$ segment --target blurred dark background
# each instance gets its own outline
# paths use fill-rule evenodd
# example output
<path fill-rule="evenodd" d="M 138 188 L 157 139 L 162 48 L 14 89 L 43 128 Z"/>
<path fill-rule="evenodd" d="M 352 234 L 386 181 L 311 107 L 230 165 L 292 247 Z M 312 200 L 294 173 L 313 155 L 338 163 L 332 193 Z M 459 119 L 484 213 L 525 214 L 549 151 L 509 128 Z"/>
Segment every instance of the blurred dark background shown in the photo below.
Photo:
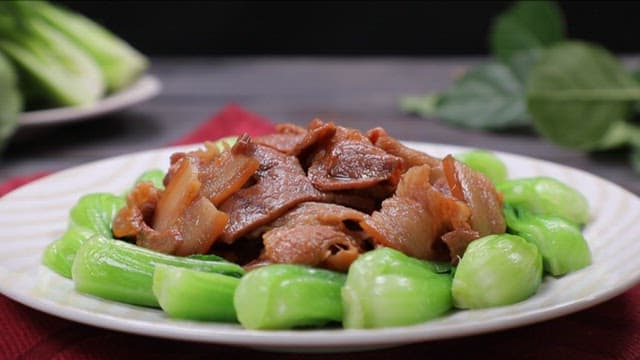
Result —
<path fill-rule="evenodd" d="M 445 1 L 423 2 L 396 1 L 172 1 L 57 1 L 98 21 L 149 55 L 228 55 L 251 54 L 352 55 L 475 55 L 488 53 L 487 36 L 492 18 L 509 5 L 509 1 Z M 640 53 L 639 29 L 640 2 L 624 1 L 559 1 L 566 18 L 569 37 L 597 42 L 617 53 Z"/>

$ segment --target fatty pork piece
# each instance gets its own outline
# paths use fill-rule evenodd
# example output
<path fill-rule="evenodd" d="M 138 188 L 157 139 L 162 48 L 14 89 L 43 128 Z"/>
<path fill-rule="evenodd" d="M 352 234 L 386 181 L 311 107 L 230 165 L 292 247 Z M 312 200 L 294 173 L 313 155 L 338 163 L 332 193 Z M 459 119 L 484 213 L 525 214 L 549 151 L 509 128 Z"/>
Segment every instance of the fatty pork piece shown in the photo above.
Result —
<path fill-rule="evenodd" d="M 350 208 L 335 204 L 312 202 L 307 202 L 299 205 L 295 208 L 263 228 L 267 231 L 263 235 L 264 250 L 257 262 L 262 263 L 293 263 L 326 268 L 338 271 L 347 271 L 352 262 L 363 252 L 367 249 L 369 235 L 357 224 L 364 219 L 366 214 Z"/>
<path fill-rule="evenodd" d="M 378 127 L 368 131 L 367 136 L 372 143 L 388 153 L 401 158 L 404 160 L 407 168 L 428 164 L 433 170 L 441 165 L 441 159 L 429 155 L 417 150 L 412 149 L 402 144 L 398 140 L 391 136 L 382 127 Z M 430 176 L 434 176 L 433 172 Z"/>
<path fill-rule="evenodd" d="M 495 187 L 491 181 L 481 173 L 475 171 L 463 163 L 456 160 L 453 156 L 449 155 L 442 160 L 443 170 L 448 183 L 451 194 L 456 198 L 466 202 L 471 211 L 470 223 L 472 229 L 478 232 L 480 236 L 504 233 L 506 230 L 506 224 L 503 216 L 501 195 L 496 191 Z"/>
<path fill-rule="evenodd" d="M 272 134 L 269 134 L 257 137 L 253 139 L 254 143 L 266 146 L 277 150 L 286 154 L 291 154 L 296 147 L 307 134 L 307 129 L 294 124 L 286 123 L 284 124 L 277 124 L 275 127 L 276 132 Z"/>
<path fill-rule="evenodd" d="M 374 146 L 368 138 L 356 130 L 342 127 L 337 127 L 334 135 L 315 147 L 309 157 L 308 175 L 314 185 L 321 191 L 335 191 L 368 188 L 379 184 L 388 183 L 394 188 L 404 170 L 404 163 L 402 159 L 386 152 L 382 149 Z"/>
<path fill-rule="evenodd" d="M 148 188 L 134 189 L 126 210 L 122 210 L 122 216 L 117 217 L 120 231 L 115 236 L 135 237 L 138 245 L 168 254 L 189 255 L 196 253 L 206 253 L 222 233 L 228 222 L 228 215 L 215 207 L 243 187 L 259 167 L 259 161 L 251 156 L 253 145 L 248 135 L 242 135 L 234 145 L 221 152 L 212 144 L 204 144 L 206 148 L 186 153 L 176 153 L 171 156 L 171 166 L 164 180 L 165 191 L 157 191 L 153 202 L 148 196 L 143 203 L 140 199 Z M 131 225 L 123 226 L 128 221 Z"/>
<path fill-rule="evenodd" d="M 251 139 L 247 134 L 242 134 L 232 147 L 227 147 L 224 151 L 220 152 L 215 144 L 206 142 L 205 148 L 186 153 L 174 153 L 171 157 L 171 165 L 164 181 L 165 186 L 170 183 L 180 164 L 179 161 L 188 156 L 193 163 L 197 165 L 197 177 L 200 182 L 199 195 L 206 197 L 217 207 L 231 195 L 243 187 L 259 167 L 259 162 L 250 155 L 252 146 Z"/>
<path fill-rule="evenodd" d="M 408 167 L 428 164 L 431 168 L 429 181 L 436 189 L 445 194 L 453 196 L 460 200 L 465 201 L 471 210 L 471 225 L 472 229 L 479 232 L 480 236 L 505 232 L 506 227 L 502 213 L 502 199 L 495 189 L 494 185 L 482 174 L 473 170 L 464 164 L 456 160 L 450 155 L 441 160 L 419 151 L 406 147 L 397 140 L 389 135 L 381 128 L 374 128 L 367 133 L 368 137 L 375 145 L 392 154 L 404 159 Z"/>
<path fill-rule="evenodd" d="M 264 250 L 258 262 L 271 263 L 292 263 L 325 268 L 338 271 L 346 272 L 353 261 L 360 255 L 361 251 L 352 237 L 333 226 L 327 225 L 302 225 L 277 227 L 267 232 L 263 235 Z"/>
<path fill-rule="evenodd" d="M 127 206 L 116 215 L 112 227 L 114 235 L 119 238 L 132 237 L 136 239 L 136 244 L 159 252 L 184 256 L 199 253 L 206 253 L 222 232 L 228 220 L 227 215 L 217 210 L 215 206 L 206 198 L 198 195 L 200 184 L 197 178 L 197 167 L 193 158 L 188 156 L 180 160 L 172 179 L 163 191 L 158 190 L 149 182 L 143 182 L 137 185 L 127 197 Z"/>
<path fill-rule="evenodd" d="M 336 204 L 310 201 L 303 203 L 281 216 L 264 228 L 269 229 L 285 226 L 306 225 L 326 225 L 335 227 L 341 231 L 351 235 L 355 238 L 360 240 L 360 242 L 364 241 L 368 236 L 358 224 L 366 217 L 366 213 L 347 207 Z"/>
<path fill-rule="evenodd" d="M 246 153 L 259 161 L 259 167 L 252 179 L 253 183 L 236 192 L 220 205 L 220 209 L 229 215 L 229 222 L 220 238 L 225 242 L 230 244 L 237 239 L 272 221 L 292 208 L 301 203 L 309 201 L 320 201 L 323 196 L 310 182 L 296 157 L 284 154 L 274 149 L 261 145 L 252 143 L 245 148 Z"/>
<path fill-rule="evenodd" d="M 251 179 L 258 169 L 260 165 L 259 161 L 251 155 L 254 146 L 248 134 L 241 135 L 231 149 L 223 152 L 220 156 L 216 157 L 200 166 L 198 177 L 202 184 L 200 191 L 201 195 L 208 198 L 215 206 L 218 206 L 233 194 L 238 191 Z"/>
<path fill-rule="evenodd" d="M 307 129 L 293 124 L 282 124 L 276 125 L 276 133 L 263 136 L 254 139 L 254 143 L 268 146 L 288 155 L 298 156 L 318 143 L 334 135 L 337 127 L 333 122 L 325 123 L 318 119 L 314 119 L 310 123 Z"/>
<path fill-rule="evenodd" d="M 456 261 L 458 256 L 461 256 L 468 243 L 480 235 L 470 227 L 469 220 L 472 212 L 464 202 L 440 192 L 429 183 L 430 167 L 425 165 L 411 167 L 402 177 L 395 193 L 392 197 L 384 201 L 380 210 L 365 218 L 360 224 L 363 229 L 371 235 L 376 246 L 384 246 L 394 248 L 403 252 L 408 255 L 422 259 L 440 261 Z M 447 242 L 443 242 L 443 235 Z"/>

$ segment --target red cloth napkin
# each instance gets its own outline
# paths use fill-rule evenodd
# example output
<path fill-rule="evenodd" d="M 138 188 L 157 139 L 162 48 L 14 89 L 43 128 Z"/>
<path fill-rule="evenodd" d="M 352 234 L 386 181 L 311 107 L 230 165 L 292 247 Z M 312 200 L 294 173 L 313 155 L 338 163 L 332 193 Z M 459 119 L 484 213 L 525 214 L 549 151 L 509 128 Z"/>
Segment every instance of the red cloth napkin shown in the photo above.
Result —
<path fill-rule="evenodd" d="M 237 105 L 232 104 L 226 106 L 219 112 L 204 122 L 198 127 L 186 135 L 169 143 L 168 146 L 193 144 L 225 137 L 247 133 L 252 136 L 259 136 L 273 132 L 275 128 L 273 124 L 267 120 L 257 115 L 247 111 Z M 36 173 L 14 178 L 0 184 L 0 197 L 12 190 L 51 173 L 48 171 L 41 171 Z"/>
<path fill-rule="evenodd" d="M 550 321 L 500 332 L 457 339 L 414 344 L 402 347 L 348 354 L 348 359 L 429 358 L 438 357 L 442 359 L 457 358 L 570 359 L 640 359 L 640 285 L 621 295 L 596 307 Z M 258 355 L 261 360 L 268 359 L 335 358 L 337 355 L 315 355 L 260 353 L 254 350 L 211 344 L 201 344 L 146 337 L 101 329 L 64 320 L 29 308 L 0 295 L 0 359 L 162 359 L 241 358 Z M 171 145 L 191 143 L 247 132 L 255 136 L 273 131 L 273 125 L 266 120 L 239 107 L 231 105 L 226 107 L 191 133 Z M 15 179 L 0 186 L 0 190 L 6 191 L 36 177 L 32 176 L 25 179 Z"/>

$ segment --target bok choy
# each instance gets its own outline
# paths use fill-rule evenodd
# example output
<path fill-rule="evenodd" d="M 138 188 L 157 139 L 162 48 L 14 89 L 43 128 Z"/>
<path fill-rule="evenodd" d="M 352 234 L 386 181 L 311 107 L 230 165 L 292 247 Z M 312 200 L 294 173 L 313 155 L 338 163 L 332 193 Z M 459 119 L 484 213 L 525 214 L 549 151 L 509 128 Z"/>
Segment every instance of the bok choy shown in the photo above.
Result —
<path fill-rule="evenodd" d="M 284 329 L 300 327 L 318 326 L 333 322 L 341 322 L 343 315 L 343 309 L 340 292 L 345 280 L 345 274 L 326 270 L 291 264 L 273 264 L 253 270 L 242 277 L 234 296 L 234 303 L 238 319 L 243 326 L 249 329 Z"/>
<path fill-rule="evenodd" d="M 76 290 L 103 298 L 131 304 L 155 307 L 160 306 L 153 292 L 153 277 L 155 266 L 159 264 L 164 264 L 239 277 L 244 274 L 243 268 L 236 264 L 224 261 L 213 261 L 194 258 L 168 255 L 157 252 L 122 241 L 101 236 L 96 236 L 84 242 L 74 258 L 72 269 L 72 276 Z"/>
<path fill-rule="evenodd" d="M 19 70 L 21 75 L 20 81 L 23 92 L 32 106 L 71 106 L 90 105 L 103 96 L 105 89 L 104 81 L 100 68 L 91 56 L 59 31 L 38 17 L 34 16 L 20 7 L 7 5 L 20 3 L 7 2 L 2 5 L 0 13 L 0 50 L 10 58 Z"/>
<path fill-rule="evenodd" d="M 147 58 L 123 40 L 99 24 L 80 14 L 46 1 L 0 1 L 0 51 L 8 57 L 19 71 L 21 89 L 29 109 L 69 106 L 89 106 L 107 94 L 122 89 L 136 80 L 149 67 Z"/>
<path fill-rule="evenodd" d="M 350 267 L 345 285 L 342 290 L 342 296 L 344 307 L 344 319 L 343 324 L 345 328 L 375 328 L 410 325 L 426 321 L 442 315 L 452 308 L 451 284 L 452 280 L 447 267 L 413 258 L 391 248 L 380 248 L 361 255 Z"/>
<path fill-rule="evenodd" d="M 45 1 L 24 1 L 17 4 L 30 17 L 38 17 L 63 34 L 85 51 L 98 63 L 108 92 L 116 91 L 128 85 L 138 77 L 148 67 L 148 61 L 143 55 L 127 43 L 97 23 L 82 15 Z"/>

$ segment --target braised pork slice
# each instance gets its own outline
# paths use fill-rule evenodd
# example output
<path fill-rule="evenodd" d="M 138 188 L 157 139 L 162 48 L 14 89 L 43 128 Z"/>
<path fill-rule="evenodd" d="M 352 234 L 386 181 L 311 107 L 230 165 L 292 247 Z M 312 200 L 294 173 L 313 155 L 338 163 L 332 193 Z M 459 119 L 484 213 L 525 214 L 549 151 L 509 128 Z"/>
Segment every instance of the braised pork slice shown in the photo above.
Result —
<path fill-rule="evenodd" d="M 127 196 L 126 201 L 126 206 L 117 213 L 112 223 L 112 231 L 115 237 L 122 238 L 134 237 L 141 232 L 143 228 L 152 222 L 154 212 L 158 201 L 160 190 L 153 186 L 152 182 L 141 182 L 135 186 Z"/>
<path fill-rule="evenodd" d="M 342 227 L 348 222 L 357 223 L 363 220 L 366 214 L 351 208 L 335 204 L 318 202 L 306 202 L 297 206 L 293 209 L 277 219 L 268 226 L 272 227 L 289 226 L 304 224 L 309 225 L 328 225 Z"/>
<path fill-rule="evenodd" d="M 254 174 L 260 165 L 257 159 L 251 156 L 251 139 L 246 134 L 239 137 L 237 141 L 229 151 L 225 151 L 220 155 L 201 165 L 199 169 L 198 178 L 201 183 L 200 195 L 206 197 L 216 206 L 218 206 L 231 195 L 241 189 Z"/>
<path fill-rule="evenodd" d="M 143 227 L 141 231 L 136 238 L 136 244 L 140 246 L 164 253 L 184 256 L 207 253 L 213 244 L 223 231 L 227 223 L 228 219 L 227 215 L 217 210 L 213 204 L 206 198 L 200 197 L 186 208 L 184 212 L 178 217 L 173 225 L 166 229 L 159 231 L 147 226 Z"/>
<path fill-rule="evenodd" d="M 255 264 L 281 263 L 288 259 L 297 263 L 322 267 L 340 271 L 346 271 L 353 260 L 367 248 L 369 236 L 358 224 L 367 215 L 357 210 L 331 203 L 306 202 L 297 206 L 271 223 L 262 227 L 258 232 L 263 235 L 265 248 Z M 308 250 L 314 243 L 320 247 L 315 250 Z M 308 235 L 305 231 L 310 231 Z"/>
<path fill-rule="evenodd" d="M 441 236 L 442 241 L 445 243 L 449 251 L 450 260 L 452 264 L 456 265 L 462 257 L 468 245 L 474 240 L 479 239 L 479 233 L 474 230 L 464 228 L 462 229 L 458 229 L 448 232 Z"/>
<path fill-rule="evenodd" d="M 410 168 L 402 177 L 395 194 L 390 198 L 384 201 L 380 210 L 375 212 L 360 223 L 363 229 L 371 235 L 376 245 L 391 247 L 401 251 L 410 256 L 430 260 L 451 260 L 450 251 L 441 238 L 445 234 L 452 231 L 462 229 L 471 230 L 468 222 L 471 214 L 470 210 L 464 202 L 439 192 L 429 182 L 430 168 L 427 164 Z"/>
<path fill-rule="evenodd" d="M 338 271 L 347 271 L 352 262 L 360 255 L 361 251 L 355 240 L 350 236 L 330 225 L 311 225 L 301 224 L 301 225 L 277 227 L 263 234 L 264 249 L 259 261 L 271 263 L 292 263 L 327 268 Z"/>
<path fill-rule="evenodd" d="M 220 210 L 229 214 L 229 222 L 222 236 L 222 240 L 229 243 L 263 225 L 267 224 L 297 205 L 303 202 L 320 200 L 323 196 L 310 182 L 296 157 L 283 154 L 274 149 L 261 145 L 253 144 L 245 150 L 261 164 L 252 179 L 255 183 L 236 192 L 220 205 Z"/>
<path fill-rule="evenodd" d="M 283 124 L 277 124 L 275 133 L 257 137 L 253 139 L 253 143 L 270 147 L 283 153 L 291 154 L 293 150 L 302 140 L 307 133 L 307 129 L 294 124 L 287 123 Z"/>
<path fill-rule="evenodd" d="M 114 236 L 122 238 L 127 237 L 135 238 L 137 245 L 167 254 L 188 255 L 199 253 L 206 253 L 225 228 L 227 221 L 227 215 L 217 210 L 215 206 L 205 197 L 199 196 L 200 182 L 198 178 L 198 160 L 195 154 L 191 153 L 176 157 L 171 178 L 164 191 L 157 190 L 149 181 L 137 184 L 127 197 L 127 206 L 119 211 L 112 224 Z"/>
<path fill-rule="evenodd" d="M 406 147 L 380 128 L 371 129 L 366 136 L 356 130 L 337 126 L 314 118 L 306 128 L 291 124 L 277 125 L 277 133 L 252 140 L 248 135 L 241 136 L 235 144 L 219 149 L 214 143 L 206 143 L 203 149 L 172 154 L 169 169 L 164 179 L 165 190 L 156 189 L 151 183 L 138 183 L 127 197 L 127 206 L 118 213 L 111 226 L 116 237 L 134 239 L 138 245 L 169 254 L 185 255 L 214 252 L 249 266 L 272 263 L 294 263 L 345 271 L 360 254 L 374 247 L 388 246 L 420 259 L 458 261 L 469 243 L 481 236 L 505 231 L 501 196 L 487 178 L 449 156 L 440 159 Z"/>
<path fill-rule="evenodd" d="M 334 123 L 325 123 L 318 119 L 313 119 L 306 129 L 292 124 L 284 124 L 276 126 L 276 133 L 259 137 L 254 139 L 254 143 L 268 146 L 288 155 L 298 156 L 319 142 L 323 141 L 335 133 L 336 127 Z"/>
<path fill-rule="evenodd" d="M 372 144 L 366 136 L 362 135 L 359 131 L 337 126 L 335 134 L 321 145 L 316 147 L 310 157 L 310 165 L 308 169 L 308 175 L 314 186 L 323 191 L 331 191 L 367 188 L 383 182 L 388 182 L 394 186 L 398 181 L 400 176 L 404 170 L 404 163 L 402 159 L 388 153 Z"/>
<path fill-rule="evenodd" d="M 228 215 L 218 210 L 211 201 L 204 197 L 201 197 L 191 204 L 179 218 L 176 227 L 183 240 L 177 248 L 174 254 L 184 256 L 195 254 L 199 254 L 208 252 L 214 242 L 223 232 L 228 222 Z"/>
<path fill-rule="evenodd" d="M 359 224 L 368 215 L 352 208 L 330 203 L 310 202 L 304 202 L 266 226 L 267 230 L 279 227 L 290 227 L 300 225 L 324 225 L 331 226 L 353 237 L 362 246 L 369 235 L 363 231 Z"/>
<path fill-rule="evenodd" d="M 198 163 L 196 158 L 191 154 L 187 154 L 179 159 L 175 165 L 175 172 L 172 172 L 171 180 L 166 185 L 165 190 L 161 192 L 159 198 L 154 214 L 152 225 L 153 229 L 159 231 L 163 231 L 172 226 L 187 206 L 191 204 L 198 196 L 201 184 L 198 178 Z"/>
<path fill-rule="evenodd" d="M 402 158 L 405 162 L 407 168 L 428 164 L 431 168 L 435 168 L 439 166 L 441 160 L 437 158 L 405 146 L 396 139 L 389 135 L 383 128 L 378 127 L 368 131 L 367 136 L 374 145 L 382 149 L 388 153 Z"/>
<path fill-rule="evenodd" d="M 417 150 L 408 147 L 404 145 L 396 139 L 388 134 L 383 128 L 378 127 L 368 131 L 367 135 L 373 144 L 378 147 L 391 154 L 402 158 L 405 162 L 407 169 L 415 166 L 428 165 L 431 167 L 429 182 L 433 185 L 442 193 L 449 194 L 448 185 L 444 176 L 442 166 L 442 160 Z"/>
<path fill-rule="evenodd" d="M 471 228 L 476 231 L 482 236 L 503 233 L 506 231 L 506 225 L 502 211 L 502 199 L 500 195 L 496 190 L 492 182 L 482 174 L 475 171 L 463 163 L 454 159 L 453 156 L 449 155 L 443 159 L 443 167 L 452 195 L 457 198 L 466 202 L 471 210 Z"/>
<path fill-rule="evenodd" d="M 384 194 L 380 191 L 366 191 L 369 189 L 355 190 L 350 190 L 327 192 L 323 192 L 322 202 L 331 203 L 355 209 L 362 212 L 369 214 L 378 209 L 383 200 L 394 192 L 394 189 L 387 190 L 390 188 L 381 186 L 376 190 L 386 190 Z M 378 188 L 377 186 L 373 188 Z"/>
<path fill-rule="evenodd" d="M 177 152 L 170 155 L 170 166 L 163 180 L 165 186 L 171 181 L 181 164 L 181 160 L 186 157 L 190 157 L 192 162 L 199 167 L 200 167 L 221 155 L 221 151 L 215 143 L 209 142 L 208 141 L 204 143 L 204 147 L 190 152 Z M 225 146 L 228 150 L 228 144 L 225 143 Z"/>

